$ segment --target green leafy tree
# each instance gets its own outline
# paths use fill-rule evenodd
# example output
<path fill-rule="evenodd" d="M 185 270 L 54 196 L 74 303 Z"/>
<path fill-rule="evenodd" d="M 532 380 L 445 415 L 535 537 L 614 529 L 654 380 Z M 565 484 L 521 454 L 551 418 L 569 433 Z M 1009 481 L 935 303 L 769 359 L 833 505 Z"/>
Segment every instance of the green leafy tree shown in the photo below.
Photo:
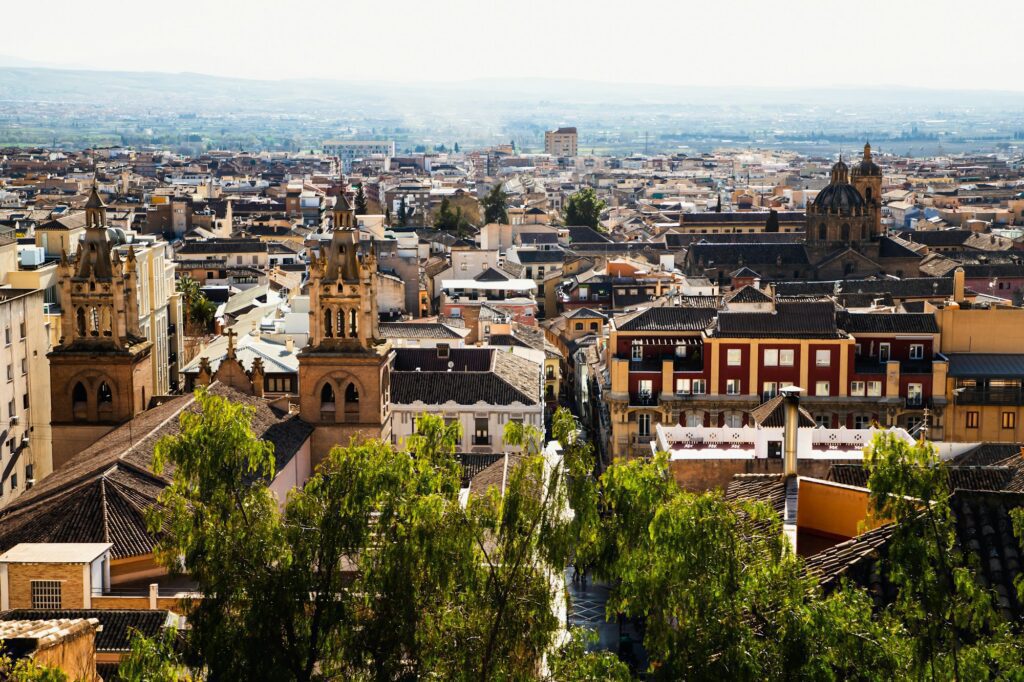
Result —
<path fill-rule="evenodd" d="M 632 679 L 628 666 L 611 652 L 587 652 L 587 645 L 596 638 L 594 634 L 581 628 L 576 628 L 570 632 L 569 639 L 552 655 L 550 663 L 551 670 L 550 679 L 554 682 L 628 682 Z"/>
<path fill-rule="evenodd" d="M 204 666 L 211 679 L 327 680 L 332 679 L 525 679 L 533 676 L 543 655 L 552 648 L 559 625 L 553 606 L 560 595 L 556 580 L 572 551 L 571 515 L 566 513 L 569 490 L 562 466 L 552 466 L 540 447 L 540 434 L 514 423 L 504 437 L 522 449 L 520 464 L 511 467 L 504 488 L 476 491 L 464 506 L 460 499 L 460 469 L 453 456 L 460 435 L 458 426 L 446 426 L 441 418 L 424 414 L 405 452 L 375 441 L 333 449 L 306 485 L 290 494 L 282 513 L 266 484 L 274 470 L 272 446 L 255 438 L 250 429 L 251 409 L 199 391 L 197 411 L 182 414 L 180 434 L 160 440 L 154 460 L 158 467 L 173 465 L 173 482 L 149 517 L 151 530 L 162 535 L 156 556 L 165 566 L 183 570 L 198 582 L 204 597 L 191 605 L 186 655 Z"/>
<path fill-rule="evenodd" d="M 216 305 L 203 294 L 199 283 L 186 273 L 176 283 L 177 290 L 182 293 L 186 332 L 194 336 L 203 334 L 210 329 L 216 314 Z"/>
<path fill-rule="evenodd" d="M 21 658 L 15 661 L 5 651 L 0 654 L 0 680 L 15 682 L 68 682 L 69 678 L 65 672 L 58 668 L 39 664 L 30 658 Z"/>
<path fill-rule="evenodd" d="M 356 191 L 354 201 L 354 211 L 355 215 L 366 215 L 368 212 L 367 198 L 362 184 L 358 184 L 356 187 Z"/>
<path fill-rule="evenodd" d="M 865 466 L 869 473 L 870 509 L 876 518 L 893 520 L 894 524 L 887 555 L 888 576 L 898 592 L 891 610 L 910 638 L 911 674 L 936 679 L 996 679 L 1024 666 L 1024 643 L 994 609 L 994 594 L 975 578 L 976 556 L 963 553 L 956 540 L 956 521 L 951 508 L 952 492 L 946 468 L 932 444 L 922 440 L 912 445 L 891 434 L 881 433 L 865 452 Z"/>
<path fill-rule="evenodd" d="M 564 210 L 564 216 L 565 224 L 571 226 L 588 226 L 595 230 L 599 229 L 600 214 L 606 207 L 605 201 L 598 198 L 593 188 L 585 188 L 568 197 Z"/>
<path fill-rule="evenodd" d="M 508 208 L 508 196 L 504 191 L 501 183 L 496 183 L 480 202 L 484 211 L 484 215 L 483 220 L 484 224 L 498 223 L 507 224 L 508 220 L 507 210 Z"/>
<path fill-rule="evenodd" d="M 403 196 L 400 201 L 398 212 L 398 226 L 405 227 L 408 223 L 409 215 L 407 207 L 405 198 Z"/>
<path fill-rule="evenodd" d="M 176 646 L 179 634 L 174 628 L 168 628 L 152 638 L 143 635 L 137 631 L 132 632 L 129 640 L 130 650 L 119 662 L 117 678 L 123 682 L 190 682 L 193 678 L 189 673 Z"/>

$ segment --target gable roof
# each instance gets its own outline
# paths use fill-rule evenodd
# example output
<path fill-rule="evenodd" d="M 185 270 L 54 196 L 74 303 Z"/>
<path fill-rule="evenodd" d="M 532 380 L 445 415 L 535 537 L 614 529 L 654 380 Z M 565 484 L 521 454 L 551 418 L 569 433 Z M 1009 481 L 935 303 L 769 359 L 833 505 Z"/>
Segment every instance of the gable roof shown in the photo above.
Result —
<path fill-rule="evenodd" d="M 713 322 L 718 313 L 717 309 L 711 308 L 690 308 L 674 307 L 652 307 L 644 309 L 630 316 L 623 322 L 617 322 L 617 330 L 622 331 L 702 331 L 708 328 Z"/>
<path fill-rule="evenodd" d="M 540 366 L 513 353 L 487 348 L 450 349 L 448 356 L 439 356 L 437 349 L 396 349 L 395 369 L 390 374 L 391 401 L 399 405 L 420 402 L 430 405 L 440 405 L 450 402 L 462 405 L 473 405 L 481 402 L 492 405 L 510 405 L 516 402 L 526 405 L 537 405 L 540 400 Z"/>
<path fill-rule="evenodd" d="M 724 496 L 726 500 L 735 501 L 741 500 L 767 503 L 777 512 L 781 514 L 785 507 L 785 478 L 783 474 L 735 474 L 728 485 Z"/>
<path fill-rule="evenodd" d="M 713 335 L 720 337 L 745 338 L 810 338 L 833 339 L 844 338 L 845 334 L 836 328 L 834 306 L 832 302 L 779 302 L 774 312 L 721 312 L 718 317 L 718 323 Z"/>
<path fill-rule="evenodd" d="M 14 609 L 0 613 L 0 621 L 34 620 L 85 619 L 96 619 L 102 627 L 97 630 L 95 638 L 95 650 L 100 653 L 119 652 L 126 652 L 130 650 L 130 640 L 135 630 L 148 638 L 155 636 L 171 621 L 178 620 L 167 610 L 118 609 Z"/>
<path fill-rule="evenodd" d="M 745 285 L 739 289 L 725 296 L 725 303 L 769 303 L 773 302 L 772 297 L 759 289 L 750 285 Z"/>
<path fill-rule="evenodd" d="M 778 395 L 750 411 L 750 416 L 757 425 L 764 427 L 777 428 L 785 426 L 785 415 L 784 396 Z M 804 407 L 799 406 L 799 427 L 816 427 L 816 423 L 813 417 Z"/>

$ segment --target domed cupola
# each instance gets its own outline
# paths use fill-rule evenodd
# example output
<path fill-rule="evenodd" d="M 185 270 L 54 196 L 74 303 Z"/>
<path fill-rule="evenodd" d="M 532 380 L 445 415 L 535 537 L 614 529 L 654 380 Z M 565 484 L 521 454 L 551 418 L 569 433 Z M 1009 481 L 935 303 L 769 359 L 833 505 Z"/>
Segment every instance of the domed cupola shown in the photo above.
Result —
<path fill-rule="evenodd" d="M 854 186 L 850 184 L 848 167 L 841 159 L 832 167 L 830 184 L 819 192 L 812 205 L 814 213 L 822 214 L 829 213 L 845 216 L 862 216 L 866 208 L 865 200 Z"/>

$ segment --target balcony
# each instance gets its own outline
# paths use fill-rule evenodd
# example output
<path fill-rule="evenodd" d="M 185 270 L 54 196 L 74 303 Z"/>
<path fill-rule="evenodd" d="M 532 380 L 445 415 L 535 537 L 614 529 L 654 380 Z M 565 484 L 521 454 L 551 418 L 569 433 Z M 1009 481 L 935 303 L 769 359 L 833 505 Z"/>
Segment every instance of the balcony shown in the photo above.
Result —
<path fill-rule="evenodd" d="M 657 395 L 650 392 L 639 392 L 635 393 L 631 392 L 629 395 L 629 406 L 648 407 L 655 406 L 657 403 Z"/>
<path fill-rule="evenodd" d="M 974 388 L 965 388 L 954 390 L 954 400 L 956 404 L 973 405 L 1008 405 L 1019 406 L 1024 405 L 1024 390 L 1015 388 L 994 389 Z"/>

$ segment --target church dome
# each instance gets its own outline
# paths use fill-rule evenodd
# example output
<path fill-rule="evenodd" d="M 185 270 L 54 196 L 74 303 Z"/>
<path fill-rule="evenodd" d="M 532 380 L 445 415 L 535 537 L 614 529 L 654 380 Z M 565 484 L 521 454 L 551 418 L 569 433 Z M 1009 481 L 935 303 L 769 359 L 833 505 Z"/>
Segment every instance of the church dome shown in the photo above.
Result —
<path fill-rule="evenodd" d="M 840 159 L 832 168 L 830 184 L 820 191 L 814 200 L 813 205 L 816 213 L 838 213 L 844 215 L 859 215 L 864 211 L 866 203 L 860 193 L 849 182 L 849 171 L 847 165 Z"/>

